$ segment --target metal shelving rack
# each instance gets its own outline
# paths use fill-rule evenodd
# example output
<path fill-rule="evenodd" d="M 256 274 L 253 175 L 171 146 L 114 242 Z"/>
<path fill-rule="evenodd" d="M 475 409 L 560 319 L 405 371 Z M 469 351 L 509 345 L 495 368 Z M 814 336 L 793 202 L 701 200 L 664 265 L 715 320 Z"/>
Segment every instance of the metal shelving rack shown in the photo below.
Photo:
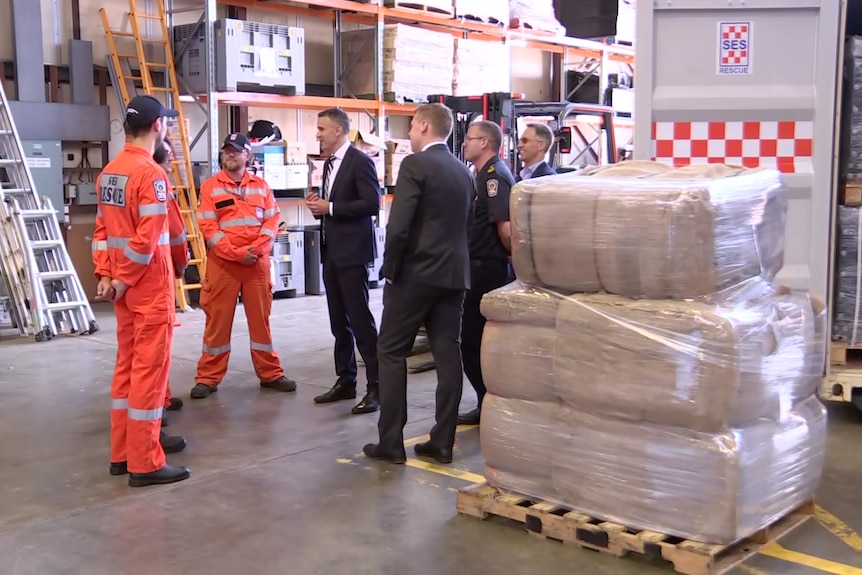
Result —
<path fill-rule="evenodd" d="M 600 80 L 600 93 L 604 93 L 608 83 L 606 69 L 611 61 L 634 66 L 634 48 L 603 44 L 599 42 L 563 37 L 547 37 L 468 20 L 453 19 L 437 14 L 350 0 L 318 0 L 269 2 L 261 0 L 203 0 L 192 6 L 178 7 L 178 0 L 166 0 L 169 28 L 173 28 L 175 15 L 195 11 L 200 13 L 197 26 L 205 26 L 205 43 L 207 54 L 207 91 L 202 94 L 192 94 L 193 101 L 205 112 L 207 122 L 191 140 L 191 148 L 205 140 L 207 146 L 210 172 L 218 165 L 219 132 L 219 106 L 268 107 L 307 110 L 338 106 L 348 111 L 368 113 L 372 118 L 375 133 L 383 134 L 385 117 L 395 115 L 410 116 L 415 109 L 415 104 L 401 104 L 383 101 L 383 58 L 382 49 L 384 24 L 402 23 L 445 32 L 460 37 L 506 42 L 514 46 L 534 48 L 553 54 L 561 100 L 566 98 L 565 71 L 574 69 L 597 72 Z M 251 9 L 298 16 L 330 19 L 333 24 L 334 55 L 333 64 L 335 75 L 334 97 L 302 96 L 286 96 L 247 92 L 235 93 L 215 92 L 213 23 L 218 17 L 219 5 L 239 9 Z M 376 94 L 373 100 L 343 97 L 339 77 L 344 69 L 340 58 L 340 36 L 345 22 L 361 24 L 375 28 Z M 175 53 L 176 62 L 183 57 L 184 48 Z"/>

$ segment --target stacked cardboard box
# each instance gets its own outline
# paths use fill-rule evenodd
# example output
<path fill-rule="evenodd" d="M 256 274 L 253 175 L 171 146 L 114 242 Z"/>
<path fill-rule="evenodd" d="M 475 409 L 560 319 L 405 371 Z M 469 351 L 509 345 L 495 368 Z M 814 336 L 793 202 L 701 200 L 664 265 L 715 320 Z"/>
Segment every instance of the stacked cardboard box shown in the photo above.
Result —
<path fill-rule="evenodd" d="M 433 94 L 447 94 L 451 92 L 453 79 L 454 39 L 450 34 L 397 24 L 384 26 L 383 43 L 383 91 L 387 100 L 402 102 L 408 101 L 419 102 L 427 101 L 427 96 Z M 351 96 L 369 96 L 376 93 L 376 84 L 374 38 L 375 31 L 371 29 L 343 32 L 341 41 L 342 62 L 352 62 L 342 78 L 342 88 L 345 94 Z"/>
<path fill-rule="evenodd" d="M 395 186 L 397 182 L 400 165 L 404 158 L 412 154 L 412 150 L 410 141 L 405 139 L 388 139 L 386 143 L 385 166 L 385 186 Z"/>
<path fill-rule="evenodd" d="M 811 498 L 823 473 L 826 413 L 815 395 L 825 359 L 825 304 L 819 297 L 772 284 L 782 265 L 787 198 L 779 172 L 716 165 L 675 169 L 649 162 L 628 162 L 614 166 L 520 182 L 512 193 L 513 261 L 519 281 L 485 296 L 481 309 L 488 321 L 482 348 L 482 365 L 489 394 L 483 404 L 481 439 L 490 484 L 562 504 L 607 521 L 713 544 L 727 544 L 753 533 Z"/>
<path fill-rule="evenodd" d="M 511 88 L 510 59 L 510 49 L 509 44 L 458 38 L 455 41 L 454 64 L 454 76 L 452 92 L 456 96 L 466 96 L 479 95 L 491 92 L 509 92 Z"/>

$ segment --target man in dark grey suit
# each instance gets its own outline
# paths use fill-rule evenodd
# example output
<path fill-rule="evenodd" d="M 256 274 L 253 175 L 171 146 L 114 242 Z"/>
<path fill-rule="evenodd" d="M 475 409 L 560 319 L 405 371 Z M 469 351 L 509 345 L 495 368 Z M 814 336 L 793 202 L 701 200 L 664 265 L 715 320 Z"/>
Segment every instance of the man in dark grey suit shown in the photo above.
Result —
<path fill-rule="evenodd" d="M 385 252 L 380 276 L 386 280 L 383 296 L 384 306 L 378 343 L 381 409 L 378 425 L 380 443 L 364 445 L 366 457 L 396 463 L 405 463 L 406 457 L 403 441 L 403 429 L 407 422 L 407 358 L 421 323 L 425 325 L 437 371 L 436 424 L 430 432 L 430 441 L 413 446 L 417 455 L 432 458 L 439 463 L 451 463 L 463 382 L 460 335 L 465 290 L 470 284 L 468 233 L 476 191 L 473 177 L 466 166 L 451 154 L 446 143 L 453 126 L 452 111 L 437 103 L 419 106 L 412 120 L 409 135 L 414 153 L 402 161 L 387 227 Z"/>
<path fill-rule="evenodd" d="M 371 413 L 379 409 L 378 389 L 377 330 L 369 304 L 368 264 L 377 256 L 372 217 L 378 215 L 380 202 L 380 188 L 373 162 L 366 154 L 352 146 L 348 140 L 351 120 L 342 109 L 332 108 L 318 113 L 317 138 L 321 146 L 321 151 L 329 156 L 324 166 L 321 194 L 310 194 L 305 203 L 315 217 L 321 220 L 321 252 L 324 280 L 332 334 L 335 338 L 334 360 L 337 377 L 335 385 L 327 392 L 314 398 L 315 403 L 327 403 L 356 398 L 357 370 L 354 348 L 358 348 L 366 365 L 367 391 L 364 397 L 352 410 L 353 414 Z"/>
<path fill-rule="evenodd" d="M 555 170 L 544 159 L 553 143 L 554 137 L 549 127 L 540 123 L 529 123 L 523 132 L 518 143 L 519 155 L 524 167 L 518 173 L 516 181 L 556 174 Z"/>

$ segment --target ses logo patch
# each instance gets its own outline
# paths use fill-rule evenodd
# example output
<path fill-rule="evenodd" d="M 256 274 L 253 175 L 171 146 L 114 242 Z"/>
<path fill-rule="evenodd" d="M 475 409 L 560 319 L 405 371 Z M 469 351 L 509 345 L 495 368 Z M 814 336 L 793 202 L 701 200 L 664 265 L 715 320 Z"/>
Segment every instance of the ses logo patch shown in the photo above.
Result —
<path fill-rule="evenodd" d="M 751 74 L 752 52 L 752 22 L 718 22 L 718 75 L 730 75 Z"/>

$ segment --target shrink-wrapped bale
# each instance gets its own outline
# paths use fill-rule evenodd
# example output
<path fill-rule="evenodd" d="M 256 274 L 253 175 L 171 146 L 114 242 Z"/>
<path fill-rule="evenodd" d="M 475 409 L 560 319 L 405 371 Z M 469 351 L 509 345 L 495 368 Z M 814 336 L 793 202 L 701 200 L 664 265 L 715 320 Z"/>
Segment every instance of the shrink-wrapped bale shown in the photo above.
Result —
<path fill-rule="evenodd" d="M 775 307 L 755 300 L 754 304 L 726 305 L 692 301 L 640 300 L 604 294 L 579 294 L 563 299 L 558 311 L 554 368 L 557 390 L 564 403 L 581 410 L 633 421 L 644 421 L 711 431 L 751 421 L 762 416 L 780 417 L 779 391 L 767 377 L 763 362 L 778 348 L 772 323 L 775 317 Z"/>
<path fill-rule="evenodd" d="M 862 294 L 859 289 L 862 282 L 862 267 L 860 267 L 860 241 L 862 241 L 862 207 L 838 206 L 838 228 L 835 285 L 834 309 L 832 327 L 832 339 L 844 341 L 853 348 L 862 341 L 862 331 L 859 320 L 862 313 Z"/>
<path fill-rule="evenodd" d="M 502 398 L 489 393 L 484 397 L 480 430 L 481 447 L 486 469 L 486 478 L 491 485 L 499 488 L 542 497 L 551 492 L 551 463 L 556 456 L 557 446 L 554 440 L 557 427 L 557 413 L 559 404 L 554 402 L 539 402 Z"/>
<path fill-rule="evenodd" d="M 557 436 L 558 451 L 554 454 L 552 474 L 553 491 L 544 498 L 570 506 L 581 512 L 634 529 L 649 530 L 707 543 L 728 544 L 749 535 L 791 511 L 813 496 L 821 478 L 826 444 L 826 413 L 817 398 L 812 396 L 802 402 L 779 423 L 764 420 L 739 428 L 716 433 L 703 433 L 676 427 L 634 423 L 599 417 L 564 408 L 560 409 Z"/>
<path fill-rule="evenodd" d="M 787 200 L 779 171 L 770 170 L 750 170 L 728 166 L 702 166 L 670 170 L 659 163 L 629 162 L 580 173 L 561 174 L 519 182 L 512 191 L 513 261 L 517 277 L 528 284 L 569 292 L 607 292 L 628 297 L 660 299 L 689 299 L 716 292 L 757 275 L 770 281 L 783 266 Z"/>
<path fill-rule="evenodd" d="M 768 380 L 783 393 L 784 400 L 782 404 L 784 409 L 815 393 L 824 374 L 826 355 L 826 303 L 818 296 L 804 292 L 793 291 L 779 286 L 773 299 L 777 316 L 774 323 L 777 345 L 777 350 L 766 359 L 765 373 Z"/>
<path fill-rule="evenodd" d="M 481 347 L 481 362 L 484 382 L 489 393 L 506 398 L 515 398 L 537 401 L 559 401 L 553 375 L 556 315 L 561 296 L 546 291 L 529 288 L 517 281 L 484 295 L 479 309 L 487 319 L 484 330 Z"/>

